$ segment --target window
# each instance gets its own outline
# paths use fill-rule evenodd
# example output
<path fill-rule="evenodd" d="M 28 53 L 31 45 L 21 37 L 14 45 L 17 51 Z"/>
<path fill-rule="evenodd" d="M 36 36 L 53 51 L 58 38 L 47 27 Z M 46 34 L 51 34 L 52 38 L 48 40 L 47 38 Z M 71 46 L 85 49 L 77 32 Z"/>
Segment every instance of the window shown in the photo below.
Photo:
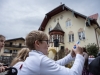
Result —
<path fill-rule="evenodd" d="M 69 42 L 74 42 L 74 34 L 69 34 Z"/>
<path fill-rule="evenodd" d="M 59 42 L 61 42 L 61 39 L 59 34 Z"/>
<path fill-rule="evenodd" d="M 52 42 L 52 36 L 50 34 L 50 42 Z"/>
<path fill-rule="evenodd" d="M 71 20 L 68 20 L 66 23 L 66 27 L 70 27 L 71 25 Z"/>
<path fill-rule="evenodd" d="M 54 39 L 58 39 L 59 41 L 59 43 L 64 43 L 64 36 L 62 35 L 56 34 L 54 35 L 50 35 L 50 42 L 54 42 Z"/>
<path fill-rule="evenodd" d="M 23 46 L 21 45 L 23 44 L 19 43 L 19 47 Z"/>
<path fill-rule="evenodd" d="M 12 50 L 12 53 L 17 53 L 17 50 Z"/>
<path fill-rule="evenodd" d="M 85 38 L 85 34 L 82 30 L 82 32 L 78 32 L 79 41 L 80 40 L 84 40 Z"/>
<path fill-rule="evenodd" d="M 53 34 L 52 36 L 52 43 L 53 41 Z"/>
<path fill-rule="evenodd" d="M 12 44 L 14 43 L 10 42 L 10 46 L 12 46 Z"/>
<path fill-rule="evenodd" d="M 2 56 L 0 56 L 0 60 L 2 60 Z"/>
<path fill-rule="evenodd" d="M 53 35 L 50 35 L 50 42 L 53 42 Z"/>
<path fill-rule="evenodd" d="M 5 48 L 4 53 L 10 53 L 10 50 L 6 49 Z"/>

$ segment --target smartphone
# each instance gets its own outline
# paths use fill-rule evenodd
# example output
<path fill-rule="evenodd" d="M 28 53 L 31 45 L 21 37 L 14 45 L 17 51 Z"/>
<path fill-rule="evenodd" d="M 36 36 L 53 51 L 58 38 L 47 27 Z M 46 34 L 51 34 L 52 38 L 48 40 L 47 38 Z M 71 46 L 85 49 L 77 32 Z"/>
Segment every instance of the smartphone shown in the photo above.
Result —
<path fill-rule="evenodd" d="M 77 41 L 76 43 L 77 45 L 80 44 L 80 41 Z M 76 49 L 76 45 L 75 44 L 73 48 Z"/>
<path fill-rule="evenodd" d="M 3 64 L 3 66 L 8 66 L 8 64 Z"/>

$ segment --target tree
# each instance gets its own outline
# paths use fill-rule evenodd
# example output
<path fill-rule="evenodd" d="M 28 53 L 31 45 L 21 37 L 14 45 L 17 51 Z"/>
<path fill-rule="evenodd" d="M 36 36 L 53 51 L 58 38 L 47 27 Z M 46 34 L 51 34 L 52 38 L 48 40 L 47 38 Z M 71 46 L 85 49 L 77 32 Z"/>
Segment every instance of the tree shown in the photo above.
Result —
<path fill-rule="evenodd" d="M 96 57 L 98 53 L 99 49 L 99 47 L 94 43 L 90 43 L 92 44 L 88 44 L 86 47 L 86 49 L 89 55 L 94 55 Z"/>

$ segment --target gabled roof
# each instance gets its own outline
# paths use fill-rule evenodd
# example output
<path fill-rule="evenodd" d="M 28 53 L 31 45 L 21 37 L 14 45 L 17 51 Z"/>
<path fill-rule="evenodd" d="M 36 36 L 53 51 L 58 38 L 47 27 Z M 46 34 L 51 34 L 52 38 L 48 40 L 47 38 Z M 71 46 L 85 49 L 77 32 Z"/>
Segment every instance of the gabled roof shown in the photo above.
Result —
<path fill-rule="evenodd" d="M 20 37 L 21 38 L 17 38 L 6 40 L 6 42 L 9 41 L 21 40 L 26 40 L 24 38 Z"/>
<path fill-rule="evenodd" d="M 59 23 L 59 21 L 56 26 L 55 25 L 54 29 L 53 29 L 49 32 L 55 31 L 59 31 L 64 32 L 61 27 Z"/>
<path fill-rule="evenodd" d="M 47 24 L 50 18 L 55 15 L 65 10 L 67 11 L 71 11 L 74 15 L 75 17 L 79 16 L 85 19 L 87 19 L 87 16 L 81 14 L 73 10 L 66 6 L 64 5 L 66 4 L 63 4 L 59 6 L 49 12 L 45 15 L 44 19 L 41 24 L 38 30 L 44 31 Z M 96 20 L 88 17 L 90 20 L 91 21 L 93 22 L 91 23 L 95 23 Z"/>
<path fill-rule="evenodd" d="M 89 17 L 89 18 L 96 19 L 97 21 L 98 17 L 98 13 L 97 13 L 95 14 L 94 14 L 90 16 Z"/>

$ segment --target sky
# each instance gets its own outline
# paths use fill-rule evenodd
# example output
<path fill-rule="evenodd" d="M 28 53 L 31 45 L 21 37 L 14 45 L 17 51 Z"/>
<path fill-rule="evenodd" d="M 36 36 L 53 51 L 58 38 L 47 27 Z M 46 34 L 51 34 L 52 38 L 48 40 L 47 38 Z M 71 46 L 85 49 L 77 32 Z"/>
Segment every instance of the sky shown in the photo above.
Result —
<path fill-rule="evenodd" d="M 61 1 L 63 5 L 64 4 L 68 7 L 74 10 L 75 11 L 87 16 L 89 16 L 93 14 L 98 13 L 100 16 L 100 0 L 0 0 L 0 34 L 4 35 L 6 38 L 7 39 L 11 39 L 23 37 L 24 39 L 25 37 L 29 32 L 34 30 L 38 30 L 38 29 L 42 22 L 45 16 L 45 14 L 57 7 L 61 4 Z"/>

